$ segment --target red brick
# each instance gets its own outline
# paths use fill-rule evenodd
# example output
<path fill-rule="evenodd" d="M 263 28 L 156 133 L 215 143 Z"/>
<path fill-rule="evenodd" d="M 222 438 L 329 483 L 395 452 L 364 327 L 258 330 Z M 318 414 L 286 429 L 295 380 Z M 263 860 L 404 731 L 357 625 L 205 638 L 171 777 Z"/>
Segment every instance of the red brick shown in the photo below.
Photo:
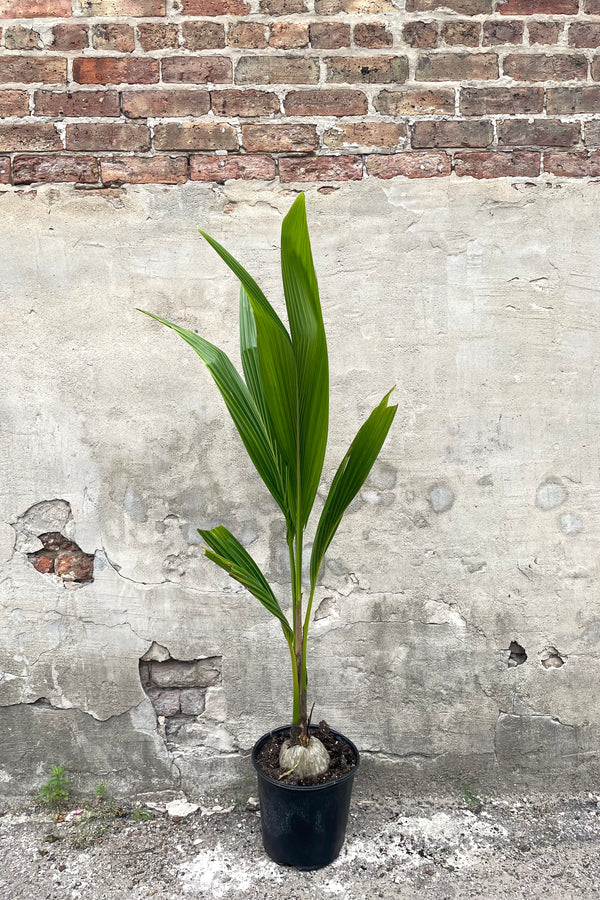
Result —
<path fill-rule="evenodd" d="M 374 49 L 391 47 L 393 43 L 393 37 L 384 24 L 378 23 L 360 23 L 355 25 L 354 30 L 354 41 L 356 46 Z"/>
<path fill-rule="evenodd" d="M 504 120 L 498 123 L 498 143 L 505 146 L 568 147 L 578 145 L 580 138 L 580 123 L 566 123 L 551 119 L 539 119 L 531 121 L 524 119 Z"/>
<path fill-rule="evenodd" d="M 29 560 L 35 569 L 42 574 L 46 574 L 53 573 L 56 555 L 55 553 L 45 553 L 41 551 L 36 552 L 28 555 Z"/>
<path fill-rule="evenodd" d="M 589 24 L 577 23 L 570 25 L 568 32 L 568 40 L 570 45 L 579 48 L 597 48 L 600 44 L 600 23 Z"/>
<path fill-rule="evenodd" d="M 223 90 L 211 92 L 211 98 L 212 110 L 216 116 L 227 117 L 235 116 L 246 117 L 269 116 L 280 111 L 280 104 L 277 95 L 273 93 L 254 90 Z"/>
<path fill-rule="evenodd" d="M 583 126 L 585 130 L 584 135 L 584 143 L 587 148 L 592 147 L 596 148 L 600 147 L 600 120 L 596 119 L 594 120 L 585 122 Z"/>
<path fill-rule="evenodd" d="M 11 172 L 10 171 L 10 157 L 0 157 L 0 184 L 9 184 Z"/>
<path fill-rule="evenodd" d="M 166 15 L 166 0 L 80 0 L 81 10 L 81 16 L 112 16 L 133 17 L 162 16 Z"/>
<path fill-rule="evenodd" d="M 203 16 L 235 16 L 249 14 L 251 10 L 249 3 L 244 0 L 182 0 L 182 11 L 183 15 Z"/>
<path fill-rule="evenodd" d="M 492 21 L 483 22 L 483 45 L 486 46 L 502 44 L 521 44 L 523 40 L 524 29 L 524 25 L 522 21 Z"/>
<path fill-rule="evenodd" d="M 148 51 L 174 48 L 178 48 L 179 30 L 177 24 L 151 23 L 142 23 L 137 26 L 138 39 L 143 50 Z"/>
<path fill-rule="evenodd" d="M 224 25 L 220 23 L 210 22 L 185 22 L 182 26 L 182 35 L 185 48 L 194 51 L 213 49 L 225 48 L 225 36 Z"/>
<path fill-rule="evenodd" d="M 504 61 L 504 74 L 518 81 L 556 81 L 585 80 L 587 76 L 587 59 L 582 55 L 573 55 L 559 54 L 555 55 L 537 54 L 509 54 Z"/>
<path fill-rule="evenodd" d="M 21 117 L 29 115 L 29 104 L 28 95 L 25 91 L 9 90 L 0 90 L 0 118 L 13 117 Z"/>
<path fill-rule="evenodd" d="M 304 0 L 260 0 L 260 12 L 274 16 L 281 16 L 299 14 L 306 12 L 307 10 Z"/>
<path fill-rule="evenodd" d="M 93 581 L 93 572 L 94 556 L 81 552 L 62 554 L 56 559 L 56 574 L 67 580 L 80 581 Z"/>
<path fill-rule="evenodd" d="M 479 23 L 466 20 L 445 23 L 442 28 L 441 34 L 444 41 L 447 45 L 454 46 L 460 45 L 473 47 L 479 45 L 481 27 Z"/>
<path fill-rule="evenodd" d="M 190 161 L 190 174 L 191 180 L 215 182 L 224 182 L 231 179 L 266 180 L 273 180 L 276 176 L 276 163 L 270 156 L 253 156 L 249 155 L 235 156 L 206 156 L 191 156 Z"/>
<path fill-rule="evenodd" d="M 235 82 L 239 84 L 316 84 L 319 79 L 319 67 L 318 60 L 304 57 L 268 56 L 243 56 L 237 63 L 235 73 Z"/>
<path fill-rule="evenodd" d="M 19 25 L 5 28 L 4 33 L 4 40 L 6 49 L 11 50 L 38 50 L 43 49 L 43 46 L 40 34 L 32 28 L 29 28 Z"/>
<path fill-rule="evenodd" d="M 468 120 L 470 121 L 423 121 L 413 124 L 412 148 L 465 147 L 487 147 L 493 142 L 493 128 L 490 122 Z"/>
<path fill-rule="evenodd" d="M 238 141 L 236 131 L 231 125 L 223 123 L 172 123 L 154 126 L 154 147 L 159 150 L 214 150 L 218 149 L 231 150 L 238 150 Z"/>
<path fill-rule="evenodd" d="M 232 61 L 225 57 L 169 57 L 162 60 L 162 73 L 163 81 L 171 83 L 193 83 L 197 84 L 212 83 L 229 83 L 232 79 Z"/>
<path fill-rule="evenodd" d="M 479 179 L 484 179 L 502 177 L 527 177 L 534 178 L 540 173 L 540 153 L 525 151 L 495 152 L 468 152 L 454 154 L 454 170 L 458 176 L 469 176 Z"/>
<path fill-rule="evenodd" d="M 600 15 L 600 0 L 585 0 L 585 13 L 595 15 Z"/>
<path fill-rule="evenodd" d="M 73 61 L 73 75 L 74 81 L 83 84 L 117 84 L 126 83 L 130 84 L 149 83 L 156 83 L 159 79 L 159 60 L 133 57 L 100 57 L 90 58 L 78 58 Z"/>
<path fill-rule="evenodd" d="M 0 18 L 10 19 L 29 18 L 68 17 L 71 15 L 72 0 L 0 0 Z"/>
<path fill-rule="evenodd" d="M 591 113 L 600 114 L 600 86 L 580 86 L 576 87 L 560 87 L 547 89 L 547 112 L 552 115 L 569 115 L 581 113 Z"/>
<path fill-rule="evenodd" d="M 557 22 L 531 21 L 528 22 L 529 42 L 531 45 L 536 44 L 549 45 L 557 43 L 563 25 Z"/>
<path fill-rule="evenodd" d="M 327 75 L 327 81 L 334 83 L 403 83 L 408 78 L 408 62 L 405 56 L 384 56 L 342 57 L 326 57 Z"/>
<path fill-rule="evenodd" d="M 449 9 L 455 12 L 467 15 L 475 15 L 492 12 L 492 0 L 407 0 L 405 9 L 409 12 L 424 12 L 433 11 L 439 9 Z"/>
<path fill-rule="evenodd" d="M 277 49 L 296 49 L 308 46 L 309 40 L 308 24 L 288 23 L 276 22 L 271 26 L 270 31 L 269 45 Z"/>
<path fill-rule="evenodd" d="M 372 155 L 367 158 L 366 169 L 368 175 L 384 179 L 390 179 L 394 177 L 423 178 L 445 176 L 451 174 L 451 161 L 448 155 L 440 152 L 422 153 L 405 152 L 391 155 Z"/>
<path fill-rule="evenodd" d="M 60 23 L 54 26 L 52 30 L 52 40 L 49 49 L 62 51 L 69 50 L 78 50 L 88 47 L 89 42 L 87 26 Z"/>
<path fill-rule="evenodd" d="M 438 41 L 438 26 L 436 22 L 429 22 L 413 21 L 404 25 L 402 33 L 404 41 L 412 47 L 419 48 L 436 48 Z"/>
<path fill-rule="evenodd" d="M 34 93 L 34 101 L 35 115 L 61 118 L 66 117 L 118 117 L 120 113 L 118 92 L 114 91 L 88 91 L 58 92 L 39 90 Z"/>
<path fill-rule="evenodd" d="M 341 123 L 326 130 L 323 136 L 324 145 L 334 150 L 356 150 L 362 148 L 378 148 L 395 149 L 407 139 L 407 125 L 384 122 Z"/>
<path fill-rule="evenodd" d="M 422 55 L 417 62 L 416 81 L 454 81 L 477 80 L 490 80 L 498 78 L 499 72 L 497 55 L 493 53 L 449 53 L 439 52 L 434 54 Z"/>
<path fill-rule="evenodd" d="M 581 151 L 579 152 L 549 152 L 544 154 L 544 172 L 566 177 L 600 177 L 600 151 L 587 152 Z"/>
<path fill-rule="evenodd" d="M 33 57 L 5 56 L 0 58 L 0 83 L 34 83 L 38 82 L 48 84 L 57 83 L 66 83 L 67 73 L 66 59 L 46 57 Z"/>
<path fill-rule="evenodd" d="M 374 100 L 375 109 L 383 115 L 396 116 L 402 116 L 446 114 L 453 114 L 455 109 L 454 91 L 449 89 L 427 90 L 406 89 L 398 91 L 381 91 Z"/>
<path fill-rule="evenodd" d="M 516 87 L 506 88 L 502 87 L 472 88 L 462 87 L 460 93 L 460 113 L 467 116 L 474 116 L 504 114 L 508 115 L 534 113 L 542 113 L 544 103 L 544 90 L 540 87 Z"/>
<path fill-rule="evenodd" d="M 190 90 L 176 90 L 167 90 L 123 91 L 122 96 L 123 114 L 129 118 L 169 117 L 204 116 L 210 109 L 210 97 L 208 91 Z"/>
<path fill-rule="evenodd" d="M 16 156 L 13 162 L 13 175 L 15 184 L 27 184 L 35 182 L 61 182 L 96 183 L 98 179 L 98 163 L 93 157 L 63 156 Z"/>
<path fill-rule="evenodd" d="M 256 48 L 261 49 L 267 47 L 267 32 L 264 24 L 252 22 L 236 22 L 229 25 L 227 37 L 227 41 L 228 45 L 244 48 Z"/>
<path fill-rule="evenodd" d="M 102 181 L 106 185 L 130 183 L 157 183 L 172 184 L 187 182 L 188 168 L 187 157 L 182 156 L 178 157 L 161 156 L 147 157 L 137 157 L 128 156 L 100 160 Z"/>
<path fill-rule="evenodd" d="M 540 14 L 551 15 L 556 14 L 577 15 L 579 7 L 579 0 L 505 0 L 507 1 L 498 5 L 498 12 L 504 15 L 527 15 Z"/>
<path fill-rule="evenodd" d="M 62 149 L 62 142 L 53 124 L 45 123 L 30 124 L 0 125 L 0 150 L 9 152 L 23 150 L 38 151 Z"/>
<path fill-rule="evenodd" d="M 344 156 L 322 156 L 309 158 L 299 157 L 294 158 L 286 157 L 279 158 L 279 165 L 280 181 L 284 183 L 295 182 L 312 182 L 362 180 L 363 175 L 362 157 L 356 155 L 346 155 Z"/>
<path fill-rule="evenodd" d="M 359 116 L 367 113 L 368 105 L 366 96 L 361 91 L 340 89 L 325 90 L 320 89 L 305 91 L 292 91 L 287 94 L 284 100 L 284 110 L 287 115 L 298 116 Z"/>
<path fill-rule="evenodd" d="M 594 81 L 600 81 L 600 55 L 594 58 L 592 62 L 591 71 L 591 76 Z"/>
<path fill-rule="evenodd" d="M 91 33 L 92 41 L 92 45 L 95 49 L 108 50 L 124 53 L 128 53 L 134 50 L 135 44 L 133 27 L 125 24 L 105 23 L 93 25 Z"/>
<path fill-rule="evenodd" d="M 311 23 L 309 27 L 310 41 L 312 47 L 318 49 L 337 49 L 350 46 L 350 25 L 339 22 L 331 23 Z"/>
<path fill-rule="evenodd" d="M 319 142 L 316 132 L 316 126 L 307 124 L 255 124 L 251 125 L 242 125 L 242 145 L 247 152 L 309 152 L 317 149 Z"/>
<path fill-rule="evenodd" d="M 315 0 L 315 13 L 318 15 L 335 15 L 343 13 L 373 15 L 393 12 L 397 12 L 390 0 Z"/>
<path fill-rule="evenodd" d="M 66 125 L 66 148 L 70 150 L 97 151 L 101 150 L 142 151 L 150 149 L 150 133 L 148 127 L 141 125 L 114 123 L 81 123 Z"/>

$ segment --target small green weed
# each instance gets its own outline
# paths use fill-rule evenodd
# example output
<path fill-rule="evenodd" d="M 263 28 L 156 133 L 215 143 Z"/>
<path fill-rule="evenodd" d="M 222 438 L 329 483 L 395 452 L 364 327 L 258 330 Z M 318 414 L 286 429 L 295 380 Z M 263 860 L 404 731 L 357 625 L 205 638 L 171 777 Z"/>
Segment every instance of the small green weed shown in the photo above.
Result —
<path fill-rule="evenodd" d="M 154 819 L 154 815 L 149 811 L 145 809 L 139 808 L 133 809 L 133 811 L 131 816 L 134 822 L 142 822 L 149 821 Z"/>
<path fill-rule="evenodd" d="M 465 782 L 460 782 L 460 791 L 464 802 L 468 810 L 474 813 L 479 813 L 483 807 L 483 802 L 476 792 L 476 787 L 475 780 L 472 778 Z"/>
<path fill-rule="evenodd" d="M 39 797 L 53 809 L 59 809 L 67 803 L 70 797 L 72 784 L 68 777 L 64 766 L 53 766 L 51 775 L 47 782 L 40 788 Z"/>
<path fill-rule="evenodd" d="M 108 792 L 107 787 L 105 782 L 100 782 L 95 788 L 95 795 L 97 800 L 102 802 L 108 800 Z"/>

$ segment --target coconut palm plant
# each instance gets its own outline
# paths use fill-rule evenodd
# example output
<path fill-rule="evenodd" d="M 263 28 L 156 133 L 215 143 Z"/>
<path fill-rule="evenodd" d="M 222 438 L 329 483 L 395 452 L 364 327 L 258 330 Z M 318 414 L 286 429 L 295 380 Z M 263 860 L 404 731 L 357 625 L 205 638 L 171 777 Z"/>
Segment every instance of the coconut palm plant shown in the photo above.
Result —
<path fill-rule="evenodd" d="M 281 239 L 281 267 L 289 331 L 252 277 L 215 239 L 199 231 L 240 280 L 239 330 L 243 379 L 224 352 L 203 338 L 156 315 L 151 316 L 180 335 L 203 360 L 218 387 L 251 460 L 285 519 L 291 581 L 291 617 L 287 616 L 262 571 L 239 541 L 223 526 L 199 531 L 205 543 L 205 555 L 248 589 L 280 623 L 291 656 L 293 704 L 291 736 L 282 749 L 279 763 L 285 768 L 294 768 L 298 776 L 327 771 L 328 755 L 322 744 L 310 735 L 307 707 L 307 639 L 314 595 L 323 559 L 347 508 L 364 483 L 391 427 L 397 407 L 387 404 L 391 391 L 385 395 L 359 430 L 335 474 L 316 528 L 310 559 L 310 575 L 305 596 L 303 582 L 304 537 L 321 477 L 328 435 L 329 386 L 327 345 L 306 217 L 304 193 L 299 195 L 283 220 Z"/>

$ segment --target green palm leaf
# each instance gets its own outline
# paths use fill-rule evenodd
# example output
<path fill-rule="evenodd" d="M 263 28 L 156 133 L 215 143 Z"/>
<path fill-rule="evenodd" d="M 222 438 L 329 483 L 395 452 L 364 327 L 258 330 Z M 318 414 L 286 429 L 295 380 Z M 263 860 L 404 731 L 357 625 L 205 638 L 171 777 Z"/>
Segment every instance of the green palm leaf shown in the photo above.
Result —
<path fill-rule="evenodd" d="M 206 556 L 226 571 L 236 580 L 242 584 L 281 622 L 286 638 L 291 639 L 292 631 L 287 619 L 263 574 L 258 566 L 238 540 L 223 526 L 219 526 L 211 530 L 197 530 L 209 547 L 204 549 Z"/>
<path fill-rule="evenodd" d="M 398 406 L 387 406 L 391 390 L 382 400 L 359 430 L 337 471 L 334 478 L 319 521 L 312 549 L 310 570 L 311 588 L 315 585 L 324 555 L 333 538 L 345 511 L 364 483 L 380 451 L 393 421 Z"/>

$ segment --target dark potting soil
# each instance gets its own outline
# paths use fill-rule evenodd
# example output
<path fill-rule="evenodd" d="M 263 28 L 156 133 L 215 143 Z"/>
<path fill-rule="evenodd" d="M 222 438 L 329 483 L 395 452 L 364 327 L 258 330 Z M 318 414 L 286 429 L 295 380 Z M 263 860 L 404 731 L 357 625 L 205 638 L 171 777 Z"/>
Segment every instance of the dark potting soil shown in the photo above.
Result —
<path fill-rule="evenodd" d="M 323 784 L 339 779 L 353 769 L 356 764 L 356 756 L 350 745 L 344 740 L 339 738 L 334 734 L 325 721 L 321 721 L 318 726 L 311 726 L 310 733 L 322 742 L 330 756 L 330 765 L 326 773 L 301 779 L 292 771 L 284 777 L 279 762 L 279 756 L 282 744 L 289 736 L 289 731 L 282 732 L 275 734 L 263 744 L 256 758 L 257 765 L 267 775 L 283 784 L 306 786 Z"/>

